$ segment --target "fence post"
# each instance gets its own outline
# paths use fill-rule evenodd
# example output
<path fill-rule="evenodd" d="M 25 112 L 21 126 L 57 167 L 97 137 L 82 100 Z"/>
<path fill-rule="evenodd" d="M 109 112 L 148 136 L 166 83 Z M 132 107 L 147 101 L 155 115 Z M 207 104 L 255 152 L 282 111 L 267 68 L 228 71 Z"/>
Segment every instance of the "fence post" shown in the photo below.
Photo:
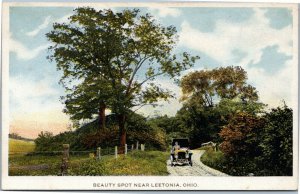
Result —
<path fill-rule="evenodd" d="M 137 141 L 136 144 L 136 150 L 140 149 L 139 148 L 139 141 Z"/>
<path fill-rule="evenodd" d="M 116 145 L 115 147 L 115 158 L 119 157 L 118 156 L 118 149 Z"/>
<path fill-rule="evenodd" d="M 132 152 L 134 148 L 134 144 L 132 144 L 131 146 L 131 150 Z"/>
<path fill-rule="evenodd" d="M 127 144 L 125 144 L 125 155 L 127 155 Z"/>
<path fill-rule="evenodd" d="M 67 175 L 68 164 L 69 156 L 69 144 L 63 144 L 63 155 L 61 167 L 61 174 L 62 176 Z"/>
<path fill-rule="evenodd" d="M 97 150 L 97 159 L 101 159 L 101 147 L 98 147 Z"/>
<path fill-rule="evenodd" d="M 145 149 L 145 144 L 141 144 L 141 150 L 144 151 Z"/>

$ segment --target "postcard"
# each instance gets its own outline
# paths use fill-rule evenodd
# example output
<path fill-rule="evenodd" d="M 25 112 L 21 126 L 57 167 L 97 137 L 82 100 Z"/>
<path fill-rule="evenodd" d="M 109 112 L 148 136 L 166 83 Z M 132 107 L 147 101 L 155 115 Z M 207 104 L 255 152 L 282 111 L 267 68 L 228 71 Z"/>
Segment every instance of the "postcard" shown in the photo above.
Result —
<path fill-rule="evenodd" d="M 2 20 L 2 175 L 2 189 L 7 190 L 296 190 L 298 185 L 298 4 L 256 3 L 153 2 L 74 3 L 4 2 Z"/>

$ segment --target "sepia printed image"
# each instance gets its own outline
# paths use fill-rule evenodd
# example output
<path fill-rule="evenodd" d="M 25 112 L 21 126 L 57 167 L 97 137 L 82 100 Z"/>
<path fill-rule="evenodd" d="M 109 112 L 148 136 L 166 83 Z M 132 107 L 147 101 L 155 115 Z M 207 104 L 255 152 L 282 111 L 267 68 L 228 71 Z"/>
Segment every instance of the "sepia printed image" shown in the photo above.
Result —
<path fill-rule="evenodd" d="M 244 180 L 269 177 L 274 183 L 289 177 L 292 185 L 278 184 L 280 188 L 295 189 L 297 173 L 297 121 L 297 6 L 290 4 L 271 5 L 265 4 L 172 4 L 57 4 L 41 4 L 5 4 L 4 35 L 3 60 L 4 93 L 3 124 L 3 164 L 8 167 L 1 174 L 9 180 L 26 176 L 30 180 L 36 176 L 61 178 L 102 177 L 90 182 L 90 189 L 163 189 L 198 190 L 202 188 L 200 179 L 220 177 L 225 181 L 240 177 Z M 137 180 L 139 176 L 150 180 L 136 185 L 130 182 L 113 185 L 114 180 Z M 269 188 L 263 185 L 255 187 L 237 187 L 244 189 Z M 165 182 L 171 177 L 175 180 L 184 180 L 188 182 Z M 152 186 L 155 177 L 164 179 Z M 73 188 L 67 185 L 49 189 Z M 111 182 L 100 182 L 106 178 Z"/>

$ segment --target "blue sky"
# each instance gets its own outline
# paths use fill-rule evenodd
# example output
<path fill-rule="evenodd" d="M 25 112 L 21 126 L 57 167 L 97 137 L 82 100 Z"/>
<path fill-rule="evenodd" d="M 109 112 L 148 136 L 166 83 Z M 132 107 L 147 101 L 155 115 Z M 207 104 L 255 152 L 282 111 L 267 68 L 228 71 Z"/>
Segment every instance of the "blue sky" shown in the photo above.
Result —
<path fill-rule="evenodd" d="M 234 8 L 192 7 L 188 8 L 172 7 L 149 8 L 143 7 L 140 13 L 151 13 L 162 25 L 173 25 L 178 29 L 179 41 L 175 52 L 186 52 L 202 57 L 193 68 L 183 73 L 183 75 L 194 70 L 209 69 L 221 66 L 236 65 L 242 66 L 248 73 L 249 83 L 256 87 L 259 92 L 260 100 L 272 107 L 279 106 L 284 99 L 289 106 L 292 99 L 292 92 L 291 88 L 293 67 L 292 60 L 293 44 L 292 35 L 293 29 L 292 25 L 293 21 L 291 8 Z M 63 106 L 59 100 L 60 96 L 64 95 L 64 90 L 58 83 L 61 73 L 56 70 L 56 64 L 47 60 L 49 43 L 44 35 L 51 30 L 53 22 L 67 22 L 67 18 L 72 14 L 74 7 L 10 7 L 10 46 L 9 68 L 10 84 L 10 118 L 12 123 L 29 120 L 33 122 L 52 122 L 48 114 L 58 116 L 62 122 L 67 123 L 68 117 L 62 113 Z M 141 113 L 148 115 L 158 111 L 162 114 L 174 115 L 181 105 L 177 99 L 171 99 L 169 103 L 161 102 L 162 107 L 141 109 Z M 172 88 L 179 99 L 181 89 L 163 76 L 155 81 L 164 87 Z M 112 8 L 117 11 L 124 8 Z M 35 118 L 29 115 L 36 115 Z"/>

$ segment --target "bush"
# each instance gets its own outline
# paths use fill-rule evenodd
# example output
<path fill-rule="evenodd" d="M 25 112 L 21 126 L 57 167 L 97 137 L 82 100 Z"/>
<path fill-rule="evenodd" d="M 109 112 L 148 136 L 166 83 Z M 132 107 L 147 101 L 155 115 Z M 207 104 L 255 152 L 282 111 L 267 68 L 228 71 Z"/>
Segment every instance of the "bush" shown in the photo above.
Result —
<path fill-rule="evenodd" d="M 265 115 L 266 125 L 261 132 L 260 139 L 259 147 L 262 151 L 262 155 L 256 158 L 256 162 L 258 165 L 260 170 L 258 173 L 261 175 L 288 176 L 292 176 L 293 166 L 293 144 L 292 146 L 293 138 L 293 111 L 285 105 L 283 108 L 279 107 L 273 110 L 269 113 Z"/>
<path fill-rule="evenodd" d="M 224 126 L 220 134 L 224 141 L 221 145 L 221 149 L 225 155 L 224 169 L 223 171 L 232 175 L 244 176 L 252 173 L 256 176 L 292 176 L 293 166 L 293 158 L 292 145 L 293 133 L 292 135 L 293 127 L 293 111 L 286 106 L 273 109 L 268 113 L 260 117 L 245 113 L 239 113 L 230 120 L 228 125 Z M 208 154 L 207 154 L 207 157 L 214 157 Z M 215 159 L 206 159 L 209 161 Z"/>
<path fill-rule="evenodd" d="M 220 171 L 225 171 L 226 169 L 225 163 L 225 159 L 224 154 L 220 151 L 214 151 L 213 148 L 210 147 L 210 148 L 207 147 L 205 152 L 201 158 L 201 160 L 204 164 Z"/>
<path fill-rule="evenodd" d="M 68 171 L 68 175 L 81 176 L 100 176 L 104 174 L 105 169 L 103 160 L 88 159 L 83 162 L 81 162 L 72 166 L 71 167 Z"/>

